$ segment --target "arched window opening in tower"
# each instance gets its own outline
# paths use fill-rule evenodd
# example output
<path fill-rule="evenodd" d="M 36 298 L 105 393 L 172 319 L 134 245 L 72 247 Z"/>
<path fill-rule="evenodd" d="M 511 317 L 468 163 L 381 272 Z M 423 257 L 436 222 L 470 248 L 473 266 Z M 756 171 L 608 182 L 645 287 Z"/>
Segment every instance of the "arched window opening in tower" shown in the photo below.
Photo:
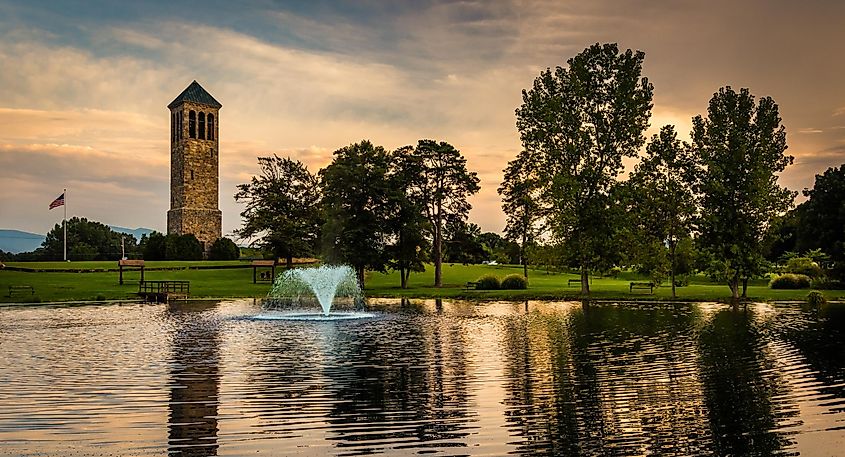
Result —
<path fill-rule="evenodd" d="M 196 112 L 192 110 L 190 111 L 189 112 L 189 138 L 196 138 Z"/>
<path fill-rule="evenodd" d="M 194 180 L 194 172 L 192 169 L 190 172 L 190 179 L 193 180 Z"/>
<path fill-rule="evenodd" d="M 208 132 L 207 137 L 208 140 L 214 140 L 215 135 L 214 116 L 213 114 L 208 114 L 207 119 Z"/>
<path fill-rule="evenodd" d="M 199 125 L 198 134 L 198 138 L 201 139 L 205 139 L 206 137 L 206 124 L 205 120 L 206 120 L 204 112 L 199 112 L 198 117 Z"/>

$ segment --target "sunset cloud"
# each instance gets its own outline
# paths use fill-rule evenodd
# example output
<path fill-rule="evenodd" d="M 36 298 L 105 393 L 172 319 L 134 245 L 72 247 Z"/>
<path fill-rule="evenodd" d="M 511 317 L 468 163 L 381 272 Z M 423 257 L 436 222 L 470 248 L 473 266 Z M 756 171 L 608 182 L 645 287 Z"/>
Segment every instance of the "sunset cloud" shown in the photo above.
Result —
<path fill-rule="evenodd" d="M 845 141 L 845 130 L 840 129 L 845 96 L 840 76 L 845 73 L 845 60 L 832 58 L 845 37 L 836 19 L 845 16 L 845 6 L 834 2 L 677 3 L 672 9 L 649 2 L 566 2 L 532 0 L 485 2 L 395 2 L 385 5 L 362 3 L 336 8 L 329 4 L 245 7 L 228 3 L 210 3 L 215 14 L 172 3 L 126 5 L 125 11 L 102 11 L 85 4 L 73 10 L 19 2 L 0 3 L 0 186 L 0 227 L 46 232 L 56 217 L 40 208 L 64 187 L 72 188 L 73 213 L 123 226 L 145 226 L 163 231 L 169 199 L 169 130 L 167 104 L 195 78 L 220 101 L 220 200 L 225 234 L 238 227 L 241 207 L 232 200 L 237 186 L 258 171 L 256 157 L 277 154 L 303 160 L 313 173 L 330 162 L 332 151 L 365 138 L 391 149 L 427 138 L 449 141 L 467 157 L 469 168 L 479 173 L 483 191 L 472 200 L 471 219 L 485 230 L 501 231 L 504 219 L 496 192 L 504 167 L 521 149 L 513 111 L 521 104 L 521 90 L 530 86 L 540 70 L 561 64 L 593 42 L 612 41 L 647 52 L 644 73 L 656 87 L 649 137 L 665 124 L 675 125 L 681 139 L 688 139 L 692 116 L 706 112 L 708 100 L 720 86 L 749 87 L 757 97 L 771 95 L 778 103 L 796 164 L 785 172 L 781 182 L 796 190 L 812 184 L 813 175 L 845 161 L 845 151 L 829 149 Z"/>

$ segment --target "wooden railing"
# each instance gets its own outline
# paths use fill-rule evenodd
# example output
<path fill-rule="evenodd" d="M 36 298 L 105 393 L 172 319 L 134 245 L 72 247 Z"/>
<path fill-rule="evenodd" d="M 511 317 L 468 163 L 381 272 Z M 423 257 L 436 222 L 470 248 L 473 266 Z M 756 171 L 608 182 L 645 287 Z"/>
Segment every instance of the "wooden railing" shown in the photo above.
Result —
<path fill-rule="evenodd" d="M 181 294 L 188 295 L 190 291 L 190 282 L 182 280 L 161 280 L 159 281 L 144 281 L 139 283 L 139 294 Z"/>

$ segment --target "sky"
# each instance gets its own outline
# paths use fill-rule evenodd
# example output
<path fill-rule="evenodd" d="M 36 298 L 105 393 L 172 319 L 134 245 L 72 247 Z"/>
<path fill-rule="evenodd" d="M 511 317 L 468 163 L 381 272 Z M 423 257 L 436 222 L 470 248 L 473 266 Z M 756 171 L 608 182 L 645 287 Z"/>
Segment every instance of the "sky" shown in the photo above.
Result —
<path fill-rule="evenodd" d="M 48 211 L 48 204 L 67 187 L 68 214 L 123 227 L 147 227 L 164 232 L 169 204 L 169 112 L 166 106 L 195 79 L 220 102 L 220 197 L 224 236 L 239 228 L 242 205 L 233 201 L 237 186 L 258 172 L 257 157 L 275 154 L 302 160 L 313 173 L 329 163 L 334 150 L 366 138 L 390 150 L 426 138 L 449 142 L 465 154 L 468 168 L 479 173 L 482 189 L 472 200 L 470 219 L 485 231 L 501 232 L 505 223 L 497 190 L 506 164 L 521 150 L 514 112 L 521 102 L 521 94 L 546 67 L 565 66 L 567 60 L 595 42 L 610 42 L 646 52 L 643 73 L 655 86 L 649 138 L 664 124 L 674 124 L 682 138 L 688 140 L 692 116 L 705 113 L 708 101 L 721 86 L 746 87 L 757 97 L 770 96 L 778 103 L 794 164 L 781 175 L 781 184 L 798 191 L 813 185 L 814 176 L 845 161 L 845 1 L 557 1 L 535 0 L 469 1 L 271 1 L 135 2 L 0 0 L 0 227 L 44 234 L 62 219 L 61 209 Z"/>

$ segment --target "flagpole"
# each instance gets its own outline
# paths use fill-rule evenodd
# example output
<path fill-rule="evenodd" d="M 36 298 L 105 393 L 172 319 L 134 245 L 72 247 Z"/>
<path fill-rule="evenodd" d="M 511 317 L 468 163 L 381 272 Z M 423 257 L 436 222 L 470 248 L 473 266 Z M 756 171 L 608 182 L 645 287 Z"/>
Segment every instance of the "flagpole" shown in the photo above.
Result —
<path fill-rule="evenodd" d="M 64 217 L 63 221 L 64 233 L 64 261 L 67 261 L 67 203 L 67 191 L 65 188 L 63 192 L 64 198 L 64 202 L 63 206 L 64 210 Z"/>

